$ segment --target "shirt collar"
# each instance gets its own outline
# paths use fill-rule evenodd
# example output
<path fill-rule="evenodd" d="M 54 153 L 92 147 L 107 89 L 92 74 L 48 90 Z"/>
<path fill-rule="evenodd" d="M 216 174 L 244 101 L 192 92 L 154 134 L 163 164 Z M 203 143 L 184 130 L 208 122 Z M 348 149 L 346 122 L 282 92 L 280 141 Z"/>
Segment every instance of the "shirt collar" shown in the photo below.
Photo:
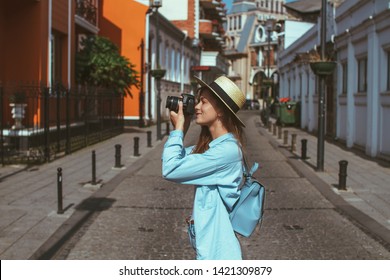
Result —
<path fill-rule="evenodd" d="M 221 136 L 220 136 L 209 143 L 209 146 L 210 148 L 224 141 L 224 140 L 234 138 L 233 134 L 231 133 L 227 133 L 225 134 Z"/>

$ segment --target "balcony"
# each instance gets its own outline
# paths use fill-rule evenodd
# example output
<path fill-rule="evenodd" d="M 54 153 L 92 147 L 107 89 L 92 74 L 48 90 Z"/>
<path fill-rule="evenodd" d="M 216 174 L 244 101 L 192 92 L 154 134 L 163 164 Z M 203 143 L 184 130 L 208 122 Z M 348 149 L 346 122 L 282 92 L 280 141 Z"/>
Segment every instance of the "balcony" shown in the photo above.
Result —
<path fill-rule="evenodd" d="M 199 32 L 202 38 L 207 39 L 215 39 L 224 35 L 225 31 L 222 25 L 216 20 L 200 19 L 199 22 Z"/>
<path fill-rule="evenodd" d="M 205 19 L 200 19 L 199 22 L 199 33 L 202 34 L 206 35 L 210 34 L 211 35 L 213 31 L 213 25 L 211 20 Z"/>
<path fill-rule="evenodd" d="M 210 67 L 219 69 L 219 71 L 223 73 L 227 73 L 229 65 L 226 59 L 222 56 L 221 56 L 219 52 L 215 51 L 202 51 L 201 56 L 201 63 L 199 63 L 203 66 L 210 66 Z"/>
<path fill-rule="evenodd" d="M 221 5 L 221 1 L 213 0 L 200 0 L 200 5 L 205 8 L 216 8 L 214 7 L 219 6 Z"/>
<path fill-rule="evenodd" d="M 226 19 L 226 15 L 225 4 L 219 0 L 218 1 L 214 0 L 200 0 L 200 4 L 205 14 L 205 18 L 211 19 L 215 19 L 221 21 L 225 21 Z"/>
<path fill-rule="evenodd" d="M 240 80 L 242 79 L 241 75 L 237 73 L 233 70 L 229 71 L 229 72 L 227 76 L 228 78 L 234 81 Z"/>
<path fill-rule="evenodd" d="M 97 8 L 96 6 L 97 0 L 77 0 L 76 5 L 76 12 L 75 19 L 76 23 L 80 25 L 91 32 L 96 34 L 98 32 L 97 23 Z"/>

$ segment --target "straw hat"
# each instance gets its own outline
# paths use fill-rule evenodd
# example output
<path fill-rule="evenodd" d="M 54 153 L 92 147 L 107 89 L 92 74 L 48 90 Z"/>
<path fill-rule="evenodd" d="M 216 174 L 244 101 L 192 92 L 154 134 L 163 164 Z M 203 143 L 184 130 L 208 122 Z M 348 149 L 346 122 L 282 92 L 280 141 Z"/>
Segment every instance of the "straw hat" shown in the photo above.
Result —
<path fill-rule="evenodd" d="M 244 128 L 245 127 L 244 123 L 240 120 L 236 114 L 241 109 L 245 102 L 245 96 L 233 81 L 224 76 L 219 77 L 211 83 L 209 84 L 206 83 L 199 78 L 195 76 L 194 77 L 200 85 L 209 88 L 222 102 L 232 113 L 235 117 L 241 124 Z"/>

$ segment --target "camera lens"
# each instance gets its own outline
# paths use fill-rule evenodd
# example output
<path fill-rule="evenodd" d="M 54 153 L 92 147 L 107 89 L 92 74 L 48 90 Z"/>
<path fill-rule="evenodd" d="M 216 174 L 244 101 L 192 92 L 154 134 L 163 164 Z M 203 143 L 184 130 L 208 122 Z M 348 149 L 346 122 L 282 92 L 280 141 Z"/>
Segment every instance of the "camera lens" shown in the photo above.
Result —
<path fill-rule="evenodd" d="M 166 104 L 166 108 L 167 108 L 172 111 L 178 112 L 178 108 L 179 98 L 174 96 L 168 96 L 167 99 Z"/>

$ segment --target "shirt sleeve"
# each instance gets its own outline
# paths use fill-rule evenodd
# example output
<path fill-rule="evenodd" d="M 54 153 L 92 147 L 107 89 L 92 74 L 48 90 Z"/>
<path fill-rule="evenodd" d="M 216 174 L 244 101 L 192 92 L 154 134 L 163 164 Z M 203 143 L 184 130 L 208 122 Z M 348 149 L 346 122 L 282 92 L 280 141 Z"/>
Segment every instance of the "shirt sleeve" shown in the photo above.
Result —
<path fill-rule="evenodd" d="M 164 178 L 168 180 L 184 184 L 205 185 L 225 185 L 235 187 L 240 184 L 242 177 L 242 167 L 240 154 L 237 144 L 233 141 L 226 141 L 213 147 L 201 154 L 192 154 L 190 149 L 184 149 L 183 144 L 183 135 L 182 131 L 172 131 L 164 147 L 162 158 L 162 173 Z"/>

